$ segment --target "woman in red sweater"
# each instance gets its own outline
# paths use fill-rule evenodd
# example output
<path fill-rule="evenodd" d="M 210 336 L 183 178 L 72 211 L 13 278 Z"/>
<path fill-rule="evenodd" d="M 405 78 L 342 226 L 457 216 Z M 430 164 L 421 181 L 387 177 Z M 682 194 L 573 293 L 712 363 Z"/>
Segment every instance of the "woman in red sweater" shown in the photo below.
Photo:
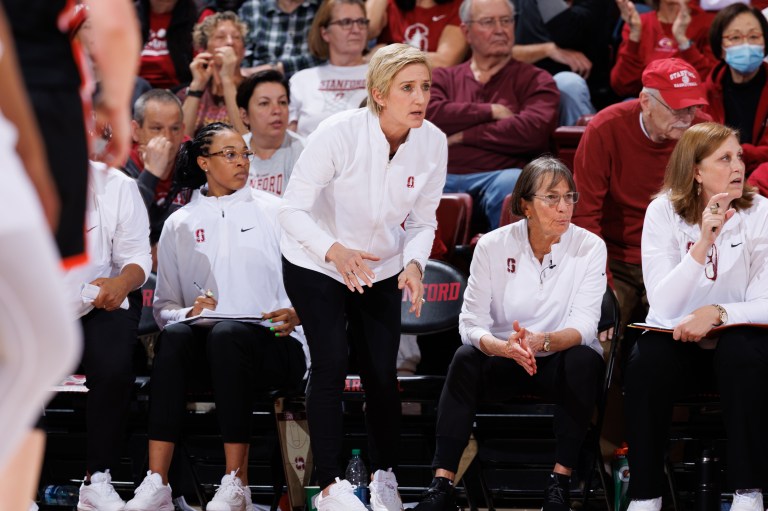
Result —
<path fill-rule="evenodd" d="M 716 62 L 709 47 L 708 28 L 712 16 L 702 10 L 696 5 L 689 5 L 687 0 L 653 0 L 654 11 L 639 14 L 631 0 L 616 0 L 625 24 L 616 62 L 611 72 L 610 79 L 611 86 L 618 95 L 628 97 L 636 97 L 642 88 L 641 75 L 647 64 L 654 60 L 673 57 L 683 59 L 692 65 L 701 76 L 706 76 Z"/>

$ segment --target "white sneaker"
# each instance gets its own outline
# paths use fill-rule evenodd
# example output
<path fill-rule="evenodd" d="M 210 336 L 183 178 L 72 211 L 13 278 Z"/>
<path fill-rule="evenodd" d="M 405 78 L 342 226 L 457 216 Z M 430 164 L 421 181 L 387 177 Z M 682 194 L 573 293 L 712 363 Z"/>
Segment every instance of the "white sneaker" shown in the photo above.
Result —
<path fill-rule="evenodd" d="M 246 511 L 250 502 L 250 490 L 242 484 L 241 480 L 235 476 L 238 471 L 233 471 L 229 474 L 223 476 L 221 483 L 213 499 L 206 505 L 206 511 Z"/>
<path fill-rule="evenodd" d="M 763 496 L 761 490 L 738 490 L 734 493 L 731 511 L 764 511 L 763 502 Z"/>
<path fill-rule="evenodd" d="M 174 511 L 174 505 L 172 499 L 172 493 L 170 485 L 163 485 L 160 474 L 148 471 L 146 476 L 138 488 L 134 491 L 135 497 L 126 503 L 124 511 Z"/>
<path fill-rule="evenodd" d="M 86 485 L 82 484 L 79 491 L 79 499 L 77 507 L 77 511 L 123 511 L 125 503 L 118 495 L 111 483 L 112 481 L 108 468 L 105 472 L 96 472 L 90 476 L 90 484 Z"/>
<path fill-rule="evenodd" d="M 186 501 L 184 495 L 173 499 L 173 504 L 175 508 L 180 511 L 195 511 L 195 509 L 189 506 Z"/>
<path fill-rule="evenodd" d="M 315 496 L 315 508 L 319 511 L 367 511 L 366 507 L 357 497 L 354 493 L 352 485 L 346 480 L 341 480 L 336 477 L 336 482 L 329 487 L 329 493 L 326 497 L 322 495 L 322 491 Z"/>
<path fill-rule="evenodd" d="M 662 497 L 658 497 L 653 499 L 642 499 L 644 500 L 636 499 L 631 501 L 628 507 L 627 511 L 660 511 L 662 504 Z"/>
<path fill-rule="evenodd" d="M 373 475 L 373 479 L 369 487 L 370 491 L 370 504 L 373 511 L 400 511 L 404 508 L 398 490 L 398 484 L 394 474 L 391 468 L 385 472 L 381 470 L 377 470 Z"/>
<path fill-rule="evenodd" d="M 27 511 L 38 511 L 39 509 L 39 508 L 35 502 L 32 502 L 30 505 L 29 510 Z"/>

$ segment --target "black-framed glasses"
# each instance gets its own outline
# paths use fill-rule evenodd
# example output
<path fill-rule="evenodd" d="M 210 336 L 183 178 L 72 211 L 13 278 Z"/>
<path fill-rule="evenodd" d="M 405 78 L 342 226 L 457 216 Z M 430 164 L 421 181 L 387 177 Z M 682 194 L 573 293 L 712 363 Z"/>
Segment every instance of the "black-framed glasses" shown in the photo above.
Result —
<path fill-rule="evenodd" d="M 250 151 L 246 151 L 242 153 L 230 150 L 223 150 L 205 155 L 209 157 L 214 156 L 220 156 L 224 158 L 228 163 L 236 163 L 240 157 L 241 158 L 246 161 L 249 162 L 253 161 L 254 157 L 254 153 Z"/>
<path fill-rule="evenodd" d="M 686 116 L 690 116 L 693 117 L 697 111 L 699 107 L 695 105 L 686 108 L 678 109 L 673 109 L 660 99 L 653 94 L 648 94 L 653 98 L 673 115 L 677 118 L 682 118 Z"/>
<path fill-rule="evenodd" d="M 572 205 L 578 202 L 579 198 L 579 192 L 569 192 L 563 195 L 557 194 L 535 195 L 531 196 L 542 200 L 548 207 L 554 207 L 558 205 L 562 199 L 566 205 Z"/>
<path fill-rule="evenodd" d="M 507 28 L 513 25 L 516 19 L 512 16 L 504 16 L 496 18 L 492 17 L 484 18 L 477 20 L 470 20 L 466 22 L 467 24 L 474 23 L 481 27 L 481 28 L 485 30 L 489 30 L 495 28 L 498 23 L 503 28 Z"/>
<path fill-rule="evenodd" d="M 336 25 L 340 26 L 343 30 L 350 30 L 354 24 L 361 29 L 366 29 L 370 23 L 370 20 L 366 18 L 343 18 L 338 20 L 328 22 L 327 26 Z"/>
<path fill-rule="evenodd" d="M 717 248 L 714 243 L 710 248 L 707 253 L 707 258 L 704 269 L 705 275 L 707 279 L 714 281 L 717 279 L 718 271 L 718 253 Z"/>

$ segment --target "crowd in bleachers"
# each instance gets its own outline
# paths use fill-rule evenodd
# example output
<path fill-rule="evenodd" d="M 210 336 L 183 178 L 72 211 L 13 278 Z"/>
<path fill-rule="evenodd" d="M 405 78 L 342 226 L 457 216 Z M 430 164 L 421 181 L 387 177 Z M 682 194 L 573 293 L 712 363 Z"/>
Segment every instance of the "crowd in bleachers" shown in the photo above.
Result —
<path fill-rule="evenodd" d="M 768 195 L 768 26 L 761 2 L 718 0 L 651 0 L 646 4 L 625 0 L 202 0 L 135 0 L 142 45 L 133 89 L 130 156 L 123 166 L 92 161 L 85 219 L 87 246 L 98 272 L 70 271 L 68 277 L 79 301 L 81 284 L 93 282 L 112 291 L 79 311 L 86 341 L 83 365 L 89 384 L 89 484 L 84 483 L 80 509 L 122 510 L 122 500 L 110 489 L 109 468 L 114 462 L 133 375 L 129 353 L 140 317 L 137 290 L 151 273 L 158 272 L 156 316 L 161 327 L 200 314 L 204 309 L 262 317 L 275 323 L 255 349 L 237 343 L 257 330 L 218 331 L 203 339 L 183 323 L 164 335 L 157 367 L 168 368 L 153 390 L 150 472 L 126 510 L 172 509 L 167 473 L 177 436 L 185 377 L 208 355 L 212 380 L 228 390 L 217 394 L 228 469 L 211 510 L 239 509 L 233 502 L 250 502 L 246 476 L 236 474 L 247 462 L 247 428 L 238 428 L 247 412 L 247 395 L 233 392 L 252 385 L 246 376 L 254 371 L 285 376 L 285 385 L 297 386 L 311 363 L 302 328 L 289 299 L 301 294 L 299 272 L 279 237 L 289 230 L 285 207 L 277 214 L 295 170 L 318 165 L 335 150 L 372 158 L 379 146 L 340 149 L 328 132 L 358 118 L 361 128 L 384 109 L 386 101 L 367 106 L 372 112 L 352 114 L 374 98 L 365 80 L 391 43 L 404 43 L 423 52 L 429 72 L 423 116 L 445 136 L 447 155 L 440 146 L 418 148 L 414 155 L 447 161 L 443 193 L 465 193 L 472 196 L 471 237 L 504 226 L 505 202 L 532 161 L 556 151 L 553 137 L 558 127 L 581 125 L 570 181 L 562 181 L 554 207 L 567 206 L 580 236 L 597 235 L 608 248 L 604 276 L 618 297 L 623 324 L 646 321 L 653 289 L 646 292 L 647 210 L 676 188 L 664 178 L 677 143 L 695 126 L 712 121 L 732 128 L 710 144 L 738 139 L 732 158 L 744 161 L 743 175 L 760 195 Z M 67 30 L 93 55 L 100 42 L 92 39 L 87 6 L 72 4 Z M 320 235 L 292 242 L 293 257 L 298 251 L 322 273 L 338 262 L 312 252 L 325 239 Z M 248 273 L 269 274 L 255 294 L 219 299 L 217 285 L 237 285 Z M 659 511 L 658 481 L 639 479 L 636 510 Z M 416 338 L 403 336 L 399 364 L 407 374 L 417 370 Z M 327 184 L 307 170 L 293 188 L 317 198 Z M 464 430 L 434 467 L 456 472 Z M 640 393 L 638 379 L 653 373 L 633 350 L 632 398 Z M 732 482 L 753 500 L 763 481 L 739 474 Z M 416 255 L 398 262 L 407 279 L 424 269 Z M 484 362 L 466 345 L 460 363 L 480 372 Z M 437 235 L 432 257 L 454 257 L 454 246 L 447 247 Z M 721 217 L 720 229 L 737 211 L 695 203 Z M 96 339 L 107 335 L 123 348 L 100 352 Z M 279 353 L 268 336 L 291 337 L 295 343 Z M 350 270 L 343 281 L 353 291 L 364 278 Z M 428 219 L 400 218 L 405 229 L 428 225 Z M 216 231 L 223 224 L 233 235 L 257 229 L 236 242 Z M 232 342 L 228 352 L 210 356 L 223 336 Z M 530 183 L 526 200 L 551 192 Z M 543 213 L 511 206 L 528 221 Z M 389 154 L 389 162 L 395 161 L 398 146 L 414 151 L 403 138 Z M 656 459 L 636 462 L 656 476 Z M 657 435 L 666 418 L 642 426 Z M 589 298 L 597 303 L 605 287 L 596 283 Z M 716 279 L 718 253 L 707 253 L 705 266 L 713 264 Z M 627 355 L 638 336 L 624 331 Z M 630 431 L 635 445 L 648 445 L 641 432 Z M 432 487 L 449 494 L 451 485 L 437 479 Z M 465 342 L 488 354 L 479 336 Z M 197 347 L 193 357 L 180 347 L 193 339 Z M 99 91 L 98 58 L 89 61 Z M 695 160 L 698 196 L 701 192 L 700 160 Z M 483 255 L 496 238 L 479 239 Z M 107 130 L 92 136 L 110 144 Z M 423 510 L 448 509 L 443 501 Z M 707 201 L 716 195 L 704 181 Z M 578 445 L 587 419 L 578 424 Z M 565 508 L 549 501 L 547 511 Z M 327 470 L 322 486 L 334 482 Z M 745 312 L 743 322 L 760 322 Z"/>

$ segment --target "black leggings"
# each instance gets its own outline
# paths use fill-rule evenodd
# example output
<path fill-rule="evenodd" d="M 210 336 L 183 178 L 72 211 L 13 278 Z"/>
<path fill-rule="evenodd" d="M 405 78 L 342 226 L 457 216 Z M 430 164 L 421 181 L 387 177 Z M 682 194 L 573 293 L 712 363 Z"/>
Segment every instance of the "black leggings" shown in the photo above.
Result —
<path fill-rule="evenodd" d="M 518 395 L 533 392 L 552 398 L 555 403 L 554 428 L 557 441 L 556 462 L 568 468 L 574 468 L 591 419 L 604 370 L 603 358 L 593 349 L 583 345 L 579 345 L 546 357 L 537 357 L 537 373 L 530 377 L 515 360 L 502 357 L 489 357 L 473 346 L 464 345 L 458 348 L 451 363 L 439 403 L 436 432 L 437 442 L 433 468 L 456 472 L 464 449 L 469 439 L 477 407 L 480 402 L 502 402 Z"/>
<path fill-rule="evenodd" d="M 266 327 L 234 321 L 221 321 L 211 328 L 197 327 L 176 323 L 163 329 L 156 346 L 152 377 L 148 435 L 151 440 L 178 442 L 186 404 L 187 389 L 204 390 L 212 385 L 221 432 L 224 443 L 249 443 L 252 409 L 252 392 L 258 388 L 298 388 L 306 369 L 304 353 L 300 342 L 292 337 L 277 337 Z"/>
<path fill-rule="evenodd" d="M 396 374 L 396 360 L 399 343 L 402 291 L 397 289 L 397 276 L 376 283 L 362 294 L 350 292 L 345 285 L 321 273 L 296 266 L 283 258 L 283 272 L 286 291 L 302 322 L 308 341 L 312 363 L 307 394 L 307 412 L 314 462 L 319 486 L 324 487 L 332 483 L 336 477 L 345 477 L 340 463 L 343 435 L 342 396 L 346 378 L 349 347 L 356 356 L 366 399 L 366 422 L 372 471 L 397 467 L 401 413 Z M 359 335 L 347 337 L 347 321 Z"/>
<path fill-rule="evenodd" d="M 663 469 L 674 400 L 678 397 L 696 391 L 704 386 L 714 390 L 716 377 L 722 403 L 727 436 L 728 484 L 733 489 L 766 488 L 766 443 L 764 435 L 767 422 L 768 374 L 768 341 L 765 330 L 744 327 L 729 330 L 720 337 L 716 350 L 702 350 L 696 343 L 674 341 L 671 334 L 658 332 L 645 332 L 638 340 L 630 356 L 625 377 L 626 389 L 625 410 L 628 438 L 631 473 L 629 492 L 632 499 L 650 499 L 662 496 L 665 485 Z"/>
<path fill-rule="evenodd" d="M 135 379 L 134 370 L 134 353 L 137 343 L 137 332 L 142 303 L 140 291 L 133 291 L 128 295 L 130 308 L 107 311 L 103 309 L 94 309 L 81 319 L 84 337 L 84 348 L 82 362 L 88 388 L 86 414 L 87 444 L 87 470 L 89 474 L 117 468 L 125 433 L 126 418 Z"/>

